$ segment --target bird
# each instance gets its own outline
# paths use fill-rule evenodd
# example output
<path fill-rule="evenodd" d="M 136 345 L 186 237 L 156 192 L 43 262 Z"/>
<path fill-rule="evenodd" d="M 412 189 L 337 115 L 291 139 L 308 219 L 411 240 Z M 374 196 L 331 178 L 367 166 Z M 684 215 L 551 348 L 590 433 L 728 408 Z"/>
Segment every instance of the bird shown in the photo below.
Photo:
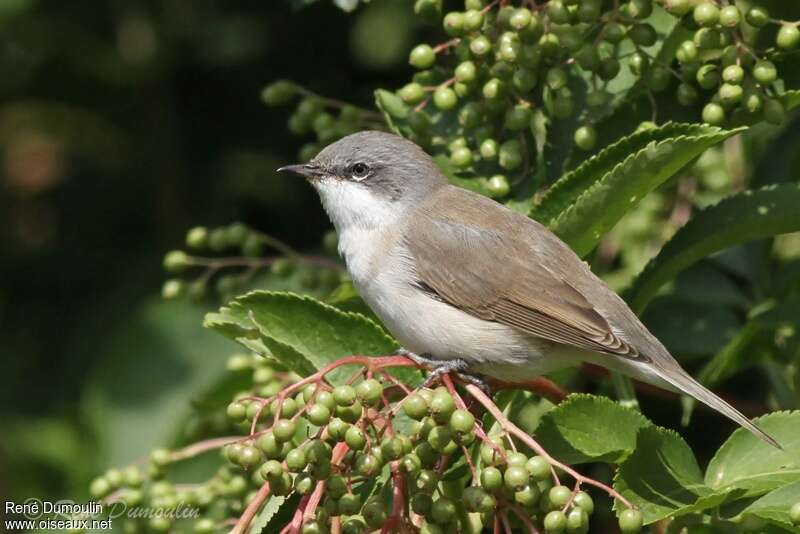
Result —
<path fill-rule="evenodd" d="M 518 383 L 570 366 L 591 363 L 697 399 L 775 447 L 781 445 L 732 406 L 695 380 L 654 336 L 619 295 L 591 271 L 587 264 L 565 243 L 539 222 L 480 194 L 450 184 L 431 156 L 415 143 L 398 135 L 380 131 L 362 131 L 342 138 L 324 148 L 309 162 L 281 167 L 278 172 L 302 176 L 315 188 L 338 236 L 338 249 L 357 292 L 409 355 L 441 372 L 458 371 Z"/>

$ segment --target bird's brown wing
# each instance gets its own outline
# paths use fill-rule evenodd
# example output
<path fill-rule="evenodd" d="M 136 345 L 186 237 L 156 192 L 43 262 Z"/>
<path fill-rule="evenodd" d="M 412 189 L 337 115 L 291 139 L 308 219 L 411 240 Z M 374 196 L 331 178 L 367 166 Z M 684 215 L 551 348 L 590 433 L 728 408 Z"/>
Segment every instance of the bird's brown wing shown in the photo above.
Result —
<path fill-rule="evenodd" d="M 495 213 L 478 210 L 481 215 L 465 221 L 466 213 L 476 214 L 475 210 L 463 211 L 463 204 L 450 206 L 442 210 L 440 204 L 435 211 L 423 208 L 417 211 L 407 234 L 406 245 L 416 272 L 416 284 L 434 297 L 479 318 L 508 325 L 541 338 L 587 350 L 633 359 L 647 359 L 617 334 L 606 319 L 580 290 L 559 274 L 559 266 L 566 258 L 552 256 L 554 251 L 545 246 L 537 247 L 534 236 L 525 236 L 524 231 L 533 229 L 528 224 L 539 225 L 524 217 L 524 228 L 515 227 L 515 223 L 522 223 L 523 217 L 514 217 L 504 208 Z M 495 204 L 482 204 L 477 208 L 501 208 Z M 477 201 L 472 195 L 459 199 L 463 202 Z M 576 259 L 581 269 L 586 269 L 582 262 Z"/>

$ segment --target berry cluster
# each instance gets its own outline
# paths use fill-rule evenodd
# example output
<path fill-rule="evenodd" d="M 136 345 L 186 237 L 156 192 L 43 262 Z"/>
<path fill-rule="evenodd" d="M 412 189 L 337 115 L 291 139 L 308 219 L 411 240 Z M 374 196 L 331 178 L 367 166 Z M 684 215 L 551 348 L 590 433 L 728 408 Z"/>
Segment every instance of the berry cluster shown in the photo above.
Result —
<path fill-rule="evenodd" d="M 437 45 L 420 44 L 411 50 L 408 62 L 419 71 L 412 81 L 397 91 L 398 96 L 413 109 L 407 119 L 415 140 L 427 147 L 434 143 L 431 124 L 450 114 L 457 125 L 446 133 L 450 162 L 456 168 L 482 176 L 492 176 L 494 197 L 508 192 L 506 175 L 526 170 L 525 154 L 530 148 L 529 132 L 536 129 L 532 121 L 540 108 L 550 121 L 570 118 L 578 123 L 573 139 L 578 148 L 591 151 L 598 138 L 593 122 L 605 116 L 613 96 L 608 85 L 627 67 L 643 91 L 654 93 L 666 90 L 675 78 L 680 84 L 676 92 L 679 103 L 692 106 L 705 91 L 713 91 L 702 113 L 704 122 L 721 125 L 734 110 L 746 111 L 748 120 L 782 121 L 785 112 L 773 84 L 778 79 L 775 65 L 754 49 L 758 30 L 772 21 L 763 9 L 755 7 L 743 15 L 735 5 L 707 0 L 664 0 L 659 3 L 695 35 L 679 46 L 676 55 L 681 70 L 674 70 L 672 60 L 655 55 L 651 48 L 660 38 L 652 22 L 656 7 L 653 0 L 605 3 L 600 0 L 550 0 L 546 3 L 464 0 L 464 11 L 449 12 L 442 17 L 443 29 L 452 39 Z M 800 41 L 798 23 L 782 22 L 776 40 L 778 50 L 792 50 Z M 441 0 L 416 0 L 417 13 L 434 13 Z M 577 93 L 585 92 L 585 109 L 578 105 Z"/>
<path fill-rule="evenodd" d="M 336 255 L 337 239 L 335 232 L 328 232 L 323 239 L 324 256 L 304 255 L 271 236 L 257 231 L 238 221 L 227 226 L 210 229 L 203 227 L 196 227 L 189 230 L 186 236 L 186 248 L 195 253 L 229 254 L 221 257 L 206 257 L 188 253 L 182 250 L 174 250 L 167 253 L 163 261 L 164 269 L 172 275 L 184 275 L 193 269 L 199 273 L 193 280 L 187 282 L 177 277 L 167 279 L 162 288 L 162 296 L 167 299 L 174 299 L 186 294 L 196 300 L 206 297 L 212 284 L 216 293 L 223 298 L 231 297 L 247 285 L 259 271 L 269 269 L 270 274 L 288 282 L 292 277 L 300 290 L 328 293 L 342 281 L 342 266 L 330 257 Z M 268 257 L 264 254 L 267 248 L 274 249 L 278 255 Z"/>
<path fill-rule="evenodd" d="M 362 109 L 348 103 L 318 95 L 292 82 L 285 80 L 279 80 L 267 86 L 262 92 L 262 101 L 271 106 L 285 105 L 297 100 L 294 112 L 289 118 L 287 124 L 289 131 L 298 136 L 313 134 L 316 138 L 316 142 L 311 142 L 302 146 L 298 155 L 300 161 L 305 162 L 314 157 L 322 148 L 344 136 L 366 129 L 385 129 L 381 115 L 374 111 Z"/>
<path fill-rule="evenodd" d="M 229 428 L 238 429 L 242 437 L 214 437 L 176 451 L 154 450 L 146 473 L 136 467 L 110 470 L 91 484 L 93 497 L 175 512 L 146 520 L 130 520 L 128 526 L 161 533 L 190 524 L 195 532 L 216 532 L 235 524 L 238 532 L 245 532 L 255 513 L 272 497 L 295 498 L 284 532 L 312 534 L 336 531 L 345 534 L 362 534 L 382 529 L 386 532 L 417 531 L 427 534 L 461 532 L 468 513 L 486 529 L 521 529 L 551 533 L 586 533 L 596 504 L 580 485 L 590 483 L 621 499 L 611 488 L 582 476 L 540 450 L 530 451 L 531 438 L 509 431 L 511 425 L 485 395 L 471 392 L 466 398 L 449 379 L 436 389 L 420 388 L 412 391 L 392 375 L 391 367 L 411 365 L 403 357 L 351 357 L 339 360 L 323 371 L 302 379 L 261 358 L 238 355 L 229 360 L 229 369 L 234 373 L 250 372 L 249 387 L 234 395 L 225 410 Z M 170 477 L 173 465 L 213 449 L 221 449 L 223 463 L 211 478 L 201 483 L 177 484 Z M 640 532 L 642 513 L 629 507 L 620 514 L 619 525 L 624 534 Z M 201 511 L 198 517 L 184 518 L 178 513 L 183 506 Z M 325 378 L 335 371 L 339 377 L 334 386 Z M 565 486 L 565 476 L 575 481 Z"/>

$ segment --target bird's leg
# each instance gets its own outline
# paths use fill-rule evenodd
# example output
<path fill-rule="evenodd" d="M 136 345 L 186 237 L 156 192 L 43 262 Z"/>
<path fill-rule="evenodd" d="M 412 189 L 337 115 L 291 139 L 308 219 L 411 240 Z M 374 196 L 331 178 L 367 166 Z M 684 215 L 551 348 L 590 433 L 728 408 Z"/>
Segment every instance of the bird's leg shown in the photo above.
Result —
<path fill-rule="evenodd" d="M 491 389 L 487 381 L 479 375 L 470 372 L 470 364 L 466 361 L 462 359 L 440 360 L 434 358 L 429 354 L 419 354 L 400 348 L 394 354 L 404 356 L 420 365 L 428 368 L 432 371 L 420 388 L 425 388 L 440 380 L 442 375 L 452 373 L 464 382 L 472 384 L 478 387 L 491 398 Z"/>

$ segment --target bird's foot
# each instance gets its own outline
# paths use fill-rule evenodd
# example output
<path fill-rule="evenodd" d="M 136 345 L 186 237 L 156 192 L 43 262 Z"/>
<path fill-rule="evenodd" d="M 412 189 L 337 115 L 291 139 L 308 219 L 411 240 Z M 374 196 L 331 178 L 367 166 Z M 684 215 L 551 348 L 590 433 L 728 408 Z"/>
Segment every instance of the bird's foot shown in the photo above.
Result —
<path fill-rule="evenodd" d="M 491 397 L 491 389 L 488 383 L 482 376 L 470 371 L 471 365 L 466 361 L 462 359 L 440 360 L 434 358 L 429 354 L 417 354 L 402 348 L 395 352 L 395 354 L 407 357 L 419 365 L 429 368 L 431 372 L 420 388 L 425 388 L 439 381 L 444 374 L 453 374 L 461 381 L 472 384 L 478 387 L 486 394 Z"/>

